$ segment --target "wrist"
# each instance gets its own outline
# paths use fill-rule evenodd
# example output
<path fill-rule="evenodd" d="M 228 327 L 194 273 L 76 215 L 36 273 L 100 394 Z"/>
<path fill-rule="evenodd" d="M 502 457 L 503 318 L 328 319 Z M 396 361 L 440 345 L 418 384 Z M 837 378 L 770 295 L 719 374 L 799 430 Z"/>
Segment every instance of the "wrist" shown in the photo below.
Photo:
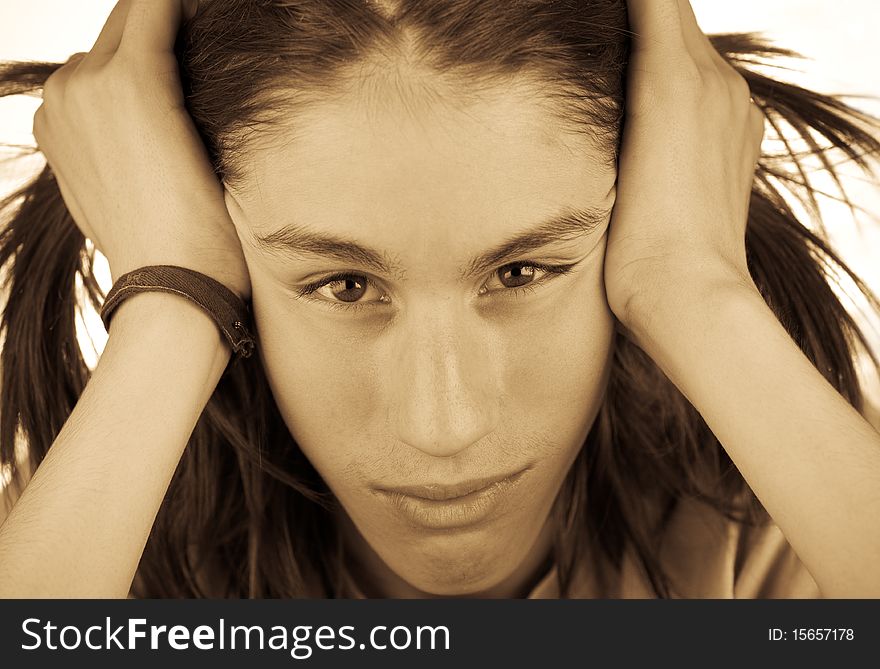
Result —
<path fill-rule="evenodd" d="M 649 354 L 667 338 L 672 337 L 679 341 L 688 328 L 698 327 L 700 323 L 717 317 L 732 301 L 758 299 L 763 303 L 763 298 L 749 275 L 725 267 L 707 266 L 670 276 L 658 273 L 642 284 L 642 289 L 634 292 L 627 300 L 618 318 L 632 339 Z"/>
<path fill-rule="evenodd" d="M 184 267 L 171 265 L 144 266 L 118 278 L 107 295 L 100 313 L 102 321 L 108 326 L 118 305 L 133 295 L 145 292 L 162 292 L 181 297 L 198 306 L 208 315 L 219 329 L 234 354 L 249 357 L 252 353 L 254 345 L 250 311 L 246 302 L 232 292 L 228 287 L 207 275 Z"/>
<path fill-rule="evenodd" d="M 209 370 L 211 375 L 219 379 L 231 358 L 231 350 L 210 316 L 199 306 L 178 295 L 161 292 L 145 292 L 130 296 L 116 307 L 110 327 L 107 348 L 113 350 L 136 348 L 148 350 L 157 361 L 164 357 L 185 353 L 185 357 L 190 364 L 200 365 Z"/>
<path fill-rule="evenodd" d="M 241 257 L 233 254 L 226 256 L 221 255 L 211 258 L 204 257 L 198 258 L 191 254 L 186 257 L 177 257 L 173 254 L 155 254 L 154 256 L 144 257 L 133 260 L 111 263 L 110 269 L 111 279 L 114 284 L 125 274 L 146 267 L 168 265 L 188 269 L 205 275 L 222 284 L 242 300 L 246 302 L 250 299 L 251 291 L 249 275 L 246 266 Z"/>

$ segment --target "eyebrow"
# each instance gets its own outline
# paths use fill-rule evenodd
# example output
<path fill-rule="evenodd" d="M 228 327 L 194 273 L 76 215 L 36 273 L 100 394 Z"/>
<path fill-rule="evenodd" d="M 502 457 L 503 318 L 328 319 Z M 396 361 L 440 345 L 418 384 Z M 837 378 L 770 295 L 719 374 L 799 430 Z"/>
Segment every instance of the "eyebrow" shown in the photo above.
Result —
<path fill-rule="evenodd" d="M 548 219 L 533 228 L 517 234 L 496 246 L 471 259 L 460 274 L 463 281 L 483 274 L 528 253 L 561 241 L 571 241 L 590 234 L 604 222 L 611 209 L 585 208 L 567 208 L 563 212 Z M 367 268 L 377 273 L 395 276 L 404 276 L 405 270 L 385 253 L 353 241 L 344 239 L 336 235 L 319 232 L 298 224 L 290 224 L 281 229 L 265 236 L 255 235 L 257 246 L 268 252 L 291 256 L 313 255 Z"/>

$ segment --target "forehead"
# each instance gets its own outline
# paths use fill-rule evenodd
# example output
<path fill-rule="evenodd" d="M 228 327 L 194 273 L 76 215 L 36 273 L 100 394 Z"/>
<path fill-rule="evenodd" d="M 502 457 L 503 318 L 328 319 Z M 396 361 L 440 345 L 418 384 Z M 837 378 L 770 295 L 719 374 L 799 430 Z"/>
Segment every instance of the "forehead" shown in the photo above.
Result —
<path fill-rule="evenodd" d="M 357 91 L 311 107 L 275 128 L 267 141 L 252 142 L 244 157 L 243 177 L 234 188 L 254 234 L 266 235 L 293 223 L 395 249 L 441 244 L 446 248 L 494 243 L 500 237 L 554 215 L 566 207 L 598 207 L 608 205 L 616 174 L 607 154 L 595 146 L 587 133 L 573 133 L 532 89 L 511 87 L 481 92 L 478 96 L 444 97 L 433 91 L 420 95 Z"/>

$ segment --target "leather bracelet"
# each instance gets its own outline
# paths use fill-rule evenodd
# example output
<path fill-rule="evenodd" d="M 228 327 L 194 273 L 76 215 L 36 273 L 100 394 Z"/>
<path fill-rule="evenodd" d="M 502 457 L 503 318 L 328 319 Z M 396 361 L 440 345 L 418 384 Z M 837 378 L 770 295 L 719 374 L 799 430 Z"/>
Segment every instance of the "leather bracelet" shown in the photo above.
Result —
<path fill-rule="evenodd" d="M 221 283 L 199 272 L 182 267 L 170 265 L 154 265 L 136 269 L 119 277 L 108 293 L 100 313 L 105 329 L 109 330 L 112 313 L 123 300 L 137 293 L 155 291 L 177 294 L 198 305 L 210 315 L 233 350 L 233 355 L 248 358 L 256 347 L 252 331 L 250 310 L 246 302 Z"/>

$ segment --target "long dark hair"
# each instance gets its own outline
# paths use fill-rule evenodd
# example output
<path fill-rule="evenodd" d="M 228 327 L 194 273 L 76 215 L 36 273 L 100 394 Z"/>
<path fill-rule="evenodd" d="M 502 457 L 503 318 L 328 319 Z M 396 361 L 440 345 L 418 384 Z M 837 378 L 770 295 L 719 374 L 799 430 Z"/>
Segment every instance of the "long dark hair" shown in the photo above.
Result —
<path fill-rule="evenodd" d="M 349 66 L 388 50 L 418 59 L 444 77 L 470 87 L 497 84 L 500 76 L 530 74 L 559 92 L 562 113 L 602 140 L 615 160 L 624 116 L 624 90 L 630 39 L 624 0 L 565 1 L 529 0 L 401 0 L 393 15 L 362 0 L 209 0 L 182 30 L 178 50 L 187 104 L 221 178 L 233 183 L 249 130 L 272 122 L 275 114 L 327 98 L 353 71 Z M 343 557 L 333 518 L 334 497 L 298 448 L 280 416 L 257 357 L 228 368 L 195 428 L 154 524 L 135 579 L 134 595 L 150 597 L 268 597 L 339 596 Z M 738 523 L 763 524 L 770 518 L 700 416 L 642 351 L 618 334 L 609 384 L 602 408 L 557 498 L 555 555 L 562 597 L 567 594 L 574 566 L 589 545 L 614 566 L 630 548 L 659 596 L 672 596 L 675 589 L 659 560 L 658 543 L 670 513 L 682 498 L 697 498 Z M 836 277 L 848 277 L 878 312 L 878 301 L 811 226 L 799 221 L 790 203 L 793 195 L 819 216 L 804 161 L 817 157 L 828 174 L 839 177 L 833 157 L 839 153 L 869 172 L 868 155 L 878 154 L 880 122 L 835 98 L 774 80 L 752 66 L 774 57 L 795 55 L 752 34 L 713 35 L 712 44 L 745 77 L 770 126 L 785 140 L 785 152 L 762 156 L 754 180 L 746 239 L 750 271 L 764 298 L 810 360 L 854 407 L 863 410 L 855 360 L 870 346 L 832 287 Z M 93 258 L 64 205 L 49 168 L 4 202 L 0 255 L 7 295 L 3 317 L 0 460 L 14 475 L 9 487 L 19 492 L 25 481 L 15 462 L 15 443 L 26 445 L 31 470 L 39 464 L 73 408 L 90 374 L 76 339 L 77 279 L 95 307 L 103 298 L 93 272 Z M 0 68 L 0 96 L 37 91 L 57 64 L 11 63 Z M 211 562 L 218 577 L 207 583 L 198 575 Z"/>

